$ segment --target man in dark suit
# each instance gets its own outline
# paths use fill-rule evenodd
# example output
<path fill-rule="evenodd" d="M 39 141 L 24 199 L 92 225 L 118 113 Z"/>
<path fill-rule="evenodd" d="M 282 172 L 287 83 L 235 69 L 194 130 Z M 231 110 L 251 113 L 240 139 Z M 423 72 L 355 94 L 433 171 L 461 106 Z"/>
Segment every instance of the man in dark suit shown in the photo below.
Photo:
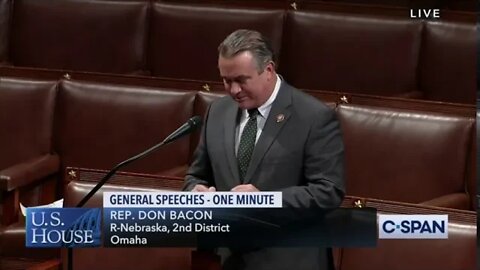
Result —
<path fill-rule="evenodd" d="M 252 191 L 282 191 L 284 209 L 308 209 L 310 213 L 319 213 L 324 210 L 333 209 L 339 206 L 345 193 L 343 145 L 339 123 L 336 118 L 334 111 L 316 99 L 290 86 L 276 74 L 274 59 L 271 47 L 259 32 L 247 30 L 237 30 L 231 34 L 220 44 L 218 66 L 226 90 L 229 95 L 213 102 L 207 111 L 202 137 L 186 177 L 184 189 L 200 192 L 217 191 L 247 192 Z M 224 269 L 288 269 L 309 270 L 332 269 L 332 260 L 330 250 L 315 248 L 266 248 L 247 252 L 232 252 L 222 255 Z"/>

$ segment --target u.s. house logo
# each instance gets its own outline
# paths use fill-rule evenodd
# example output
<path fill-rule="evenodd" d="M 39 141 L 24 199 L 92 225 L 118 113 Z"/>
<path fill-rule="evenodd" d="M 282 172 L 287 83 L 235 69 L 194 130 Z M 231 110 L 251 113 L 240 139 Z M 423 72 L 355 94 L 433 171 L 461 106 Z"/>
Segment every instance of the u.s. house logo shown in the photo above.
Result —
<path fill-rule="evenodd" d="M 91 209 L 87 208 L 27 208 L 26 223 L 26 247 L 98 247 L 101 243 L 101 213 L 100 209 L 96 208 Z"/>

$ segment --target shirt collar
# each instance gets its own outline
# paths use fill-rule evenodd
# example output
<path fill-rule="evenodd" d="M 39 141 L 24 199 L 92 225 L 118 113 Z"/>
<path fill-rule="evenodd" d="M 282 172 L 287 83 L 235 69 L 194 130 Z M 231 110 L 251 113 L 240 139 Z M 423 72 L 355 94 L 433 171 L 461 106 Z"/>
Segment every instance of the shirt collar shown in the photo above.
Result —
<path fill-rule="evenodd" d="M 269 112 L 272 104 L 276 98 L 278 94 L 281 84 L 281 80 L 279 76 L 276 74 L 277 79 L 276 82 L 274 89 L 268 100 L 262 105 L 258 108 L 259 114 L 263 116 L 262 117 L 266 118 L 266 116 Z"/>
<path fill-rule="evenodd" d="M 277 96 L 280 88 L 281 86 L 281 78 L 276 73 L 277 80 L 274 89 L 272 93 L 266 102 L 258 108 L 259 114 L 264 118 L 266 118 L 271 108 L 272 103 L 273 103 Z M 243 117 L 244 117 L 248 118 L 248 114 L 247 110 L 242 110 Z"/>

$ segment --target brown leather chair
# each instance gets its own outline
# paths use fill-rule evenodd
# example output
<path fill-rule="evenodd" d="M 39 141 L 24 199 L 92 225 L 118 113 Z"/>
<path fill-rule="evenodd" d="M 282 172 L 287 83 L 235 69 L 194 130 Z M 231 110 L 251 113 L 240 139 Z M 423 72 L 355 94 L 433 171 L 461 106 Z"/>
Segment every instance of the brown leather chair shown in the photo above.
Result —
<path fill-rule="evenodd" d="M 420 69 L 420 77 L 419 84 L 427 99 L 452 102 L 474 104 L 476 99 L 476 66 L 477 34 L 476 16 L 472 16 L 468 14 L 462 16 L 454 14 L 455 22 L 445 20 L 426 22 L 423 35 L 421 55 L 419 67 Z M 446 20 L 448 13 L 442 13 Z"/>
<path fill-rule="evenodd" d="M 54 109 L 56 94 L 56 81 L 40 81 L 0 78 L 0 85 L 0 142 L 0 148 L 2 152 L 0 156 L 0 192 L 3 197 L 1 201 L 2 207 L 2 219 L 1 224 L 7 225 L 17 221 L 19 206 L 20 201 L 28 206 L 49 202 L 55 198 L 56 181 L 55 176 L 59 168 L 59 157 L 53 153 L 52 141 Z"/>
<path fill-rule="evenodd" d="M 161 1 L 155 1 L 152 8 L 151 26 L 148 61 L 152 74 L 156 76 L 176 78 L 185 78 L 212 81 L 219 81 L 220 79 L 217 67 L 217 60 L 218 56 L 217 47 L 228 34 L 240 28 L 259 30 L 271 40 L 274 51 L 278 53 L 280 51 L 283 27 L 284 10 L 279 7 L 268 9 L 255 7 L 254 3 L 242 8 L 231 5 L 223 5 L 219 1 L 215 4 L 179 3 L 165 3 Z"/>
<path fill-rule="evenodd" d="M 141 152 L 162 141 L 168 135 L 192 117 L 195 96 L 195 92 L 173 90 L 158 88 L 127 86 L 64 80 L 60 83 L 55 124 L 55 147 L 62 159 L 62 171 L 68 166 L 83 167 L 101 169 L 110 169 L 118 163 Z M 190 139 L 186 137 L 166 146 L 142 160 L 125 168 L 128 171 L 154 174 L 181 175 L 185 173 L 189 161 Z"/>
<path fill-rule="evenodd" d="M 393 9 L 368 9 L 361 7 L 344 5 L 314 4 L 309 6 L 303 5 L 297 10 L 291 10 L 287 12 L 284 36 L 280 62 L 280 71 L 291 84 L 303 89 L 313 89 L 333 91 L 344 91 L 352 93 L 361 93 L 378 94 L 387 96 L 404 95 L 409 92 L 418 91 L 416 70 L 421 47 L 422 23 L 399 15 L 399 10 Z"/>
<path fill-rule="evenodd" d="M 418 203 L 462 209 L 471 209 L 470 197 L 466 188 L 468 176 L 467 168 L 470 161 L 469 156 L 473 148 L 474 118 L 433 113 L 420 112 L 414 110 L 396 109 L 348 104 L 342 104 L 337 107 L 337 114 L 340 120 L 345 144 L 347 194 L 357 196 L 414 203 Z"/>
<path fill-rule="evenodd" d="M 141 73 L 145 71 L 147 28 L 147 17 L 149 1 L 95 1 L 51 0 L 40 1 L 30 0 L 15 0 L 12 19 L 10 56 L 12 65 L 47 68 L 55 68 L 67 70 L 80 70 L 116 73 Z"/>
<path fill-rule="evenodd" d="M 227 94 L 224 92 L 219 93 L 211 92 L 207 92 L 199 91 L 196 96 L 195 100 L 194 109 L 194 113 L 195 115 L 199 115 L 203 117 L 205 116 L 210 105 L 213 101 Z M 201 133 L 202 132 L 198 131 L 191 135 L 190 160 L 190 162 L 193 157 L 193 154 L 196 149 L 197 146 L 200 139 L 200 135 Z"/>

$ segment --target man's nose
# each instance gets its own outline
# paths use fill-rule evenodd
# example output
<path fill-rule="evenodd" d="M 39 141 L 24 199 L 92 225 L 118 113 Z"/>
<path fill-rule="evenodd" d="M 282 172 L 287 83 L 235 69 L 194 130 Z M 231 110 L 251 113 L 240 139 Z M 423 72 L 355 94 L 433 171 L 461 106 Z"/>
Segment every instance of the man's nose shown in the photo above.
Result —
<path fill-rule="evenodd" d="M 240 91 L 241 93 L 241 88 L 239 84 L 237 83 L 232 83 L 230 87 L 230 93 L 233 95 L 235 95 L 239 93 Z"/>

